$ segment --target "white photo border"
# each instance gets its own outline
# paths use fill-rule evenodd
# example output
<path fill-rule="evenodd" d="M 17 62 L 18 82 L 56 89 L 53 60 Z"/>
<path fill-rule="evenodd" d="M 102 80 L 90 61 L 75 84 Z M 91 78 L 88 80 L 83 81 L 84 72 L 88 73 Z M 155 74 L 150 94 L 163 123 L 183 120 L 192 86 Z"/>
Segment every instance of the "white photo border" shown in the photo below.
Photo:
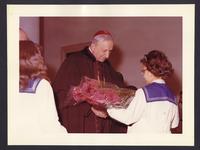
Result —
<path fill-rule="evenodd" d="M 129 146 L 190 146 L 194 146 L 194 74 L 194 30 L 195 4 L 160 4 L 142 5 L 130 4 L 94 5 L 19 5 L 9 4 L 7 7 L 7 48 L 8 84 L 8 113 L 8 145 L 96 145 Z M 54 137 L 44 139 L 38 143 L 16 143 L 9 139 L 13 136 L 9 129 L 10 122 L 12 118 L 13 101 L 18 98 L 19 76 L 19 16 L 28 17 L 48 17 L 52 16 L 67 17 L 101 17 L 107 16 L 111 17 L 115 16 L 122 17 L 144 17 L 152 17 L 156 16 L 163 17 L 183 17 L 183 36 L 182 40 L 183 46 L 182 61 L 183 71 L 182 69 L 183 93 L 183 134 L 159 135 L 155 135 L 145 134 L 141 135 L 123 134 L 69 134 L 67 139 L 57 139 Z"/>

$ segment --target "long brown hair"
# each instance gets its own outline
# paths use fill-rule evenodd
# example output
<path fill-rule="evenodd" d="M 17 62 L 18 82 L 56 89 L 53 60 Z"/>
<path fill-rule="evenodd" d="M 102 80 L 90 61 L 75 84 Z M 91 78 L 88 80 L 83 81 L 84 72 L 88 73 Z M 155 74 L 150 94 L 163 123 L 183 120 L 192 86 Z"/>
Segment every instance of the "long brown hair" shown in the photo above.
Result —
<path fill-rule="evenodd" d="M 42 56 L 39 48 L 36 44 L 31 41 L 21 41 L 19 42 L 20 54 L 20 89 L 25 89 L 28 85 L 28 81 L 32 79 L 41 78 L 47 79 L 49 82 L 49 79 L 47 75 L 47 67 L 44 62 L 44 60 Z"/>

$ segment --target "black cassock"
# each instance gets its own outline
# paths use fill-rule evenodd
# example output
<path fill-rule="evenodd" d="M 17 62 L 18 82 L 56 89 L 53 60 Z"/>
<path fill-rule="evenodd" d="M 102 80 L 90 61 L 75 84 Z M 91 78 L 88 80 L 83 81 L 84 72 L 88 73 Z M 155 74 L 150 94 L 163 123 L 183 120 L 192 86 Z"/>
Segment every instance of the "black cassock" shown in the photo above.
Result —
<path fill-rule="evenodd" d="M 71 53 L 67 55 L 65 60 L 58 71 L 54 81 L 52 85 L 54 91 L 56 104 L 60 121 L 62 125 L 64 125 L 69 133 L 126 133 L 127 126 L 112 119 L 108 117 L 105 119 L 97 117 L 91 110 L 91 105 L 85 102 L 79 104 L 73 105 L 73 100 L 68 95 L 69 90 L 74 86 L 79 85 L 81 80 L 83 76 L 88 76 L 86 77 L 97 79 L 97 75 L 99 75 L 100 79 L 109 82 L 113 83 L 121 87 L 126 87 L 122 75 L 118 72 L 116 72 L 107 59 L 105 62 L 97 62 L 95 58 L 88 48 L 85 48 L 84 50 L 77 52 Z"/>

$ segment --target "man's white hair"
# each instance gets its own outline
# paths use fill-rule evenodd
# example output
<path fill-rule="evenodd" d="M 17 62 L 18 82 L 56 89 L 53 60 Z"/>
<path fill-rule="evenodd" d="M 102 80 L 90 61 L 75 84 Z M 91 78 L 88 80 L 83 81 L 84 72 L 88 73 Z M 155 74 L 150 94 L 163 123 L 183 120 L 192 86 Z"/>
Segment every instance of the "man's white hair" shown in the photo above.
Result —
<path fill-rule="evenodd" d="M 91 41 L 92 44 L 94 44 L 100 41 L 107 41 L 108 40 L 113 41 L 113 39 L 111 35 L 107 34 L 100 34 L 95 36 L 94 36 L 92 40 Z"/>

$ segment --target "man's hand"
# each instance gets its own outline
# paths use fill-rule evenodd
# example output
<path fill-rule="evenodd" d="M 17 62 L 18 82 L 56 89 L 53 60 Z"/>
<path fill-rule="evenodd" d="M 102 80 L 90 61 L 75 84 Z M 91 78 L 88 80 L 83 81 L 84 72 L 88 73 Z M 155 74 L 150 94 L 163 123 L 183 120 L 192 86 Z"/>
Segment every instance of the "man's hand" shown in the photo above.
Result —
<path fill-rule="evenodd" d="M 108 116 L 107 113 L 107 112 L 100 110 L 97 109 L 93 107 L 91 107 L 91 109 L 95 115 L 102 118 L 106 118 Z"/>

